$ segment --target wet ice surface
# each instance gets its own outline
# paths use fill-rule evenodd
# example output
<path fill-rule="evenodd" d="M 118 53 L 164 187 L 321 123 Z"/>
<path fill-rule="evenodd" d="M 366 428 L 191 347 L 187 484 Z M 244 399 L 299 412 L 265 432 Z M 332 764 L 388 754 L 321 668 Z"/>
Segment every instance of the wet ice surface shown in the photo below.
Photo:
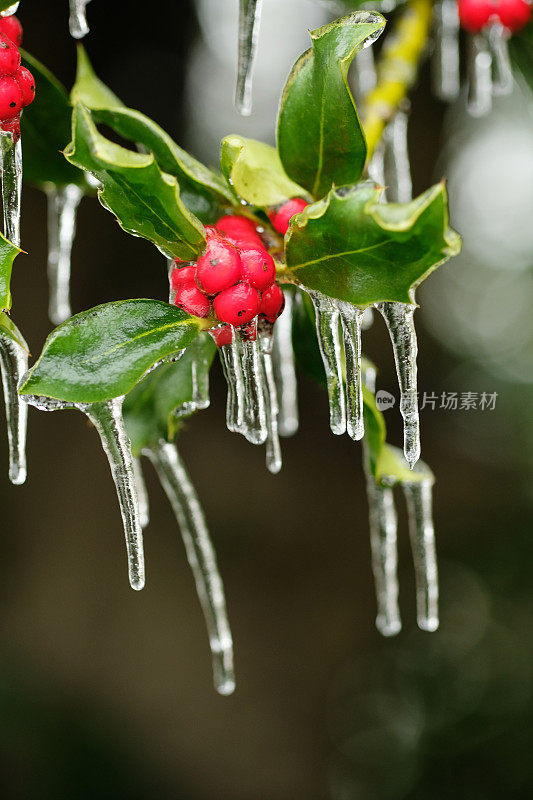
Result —
<path fill-rule="evenodd" d="M 9 478 L 13 484 L 19 485 L 25 482 L 27 473 L 26 466 L 26 451 L 27 405 L 18 395 L 17 388 L 19 382 L 28 369 L 28 352 L 12 339 L 0 331 L 0 361 L 5 407 L 9 452 Z"/>
<path fill-rule="evenodd" d="M 20 137 L 15 143 L 12 132 L 0 131 L 1 162 L 2 170 L 2 193 L 4 233 L 5 237 L 16 246 L 20 246 L 20 224 L 22 181 L 22 141 Z"/>
<path fill-rule="evenodd" d="M 69 0 L 70 6 L 69 27 L 70 33 L 73 38 L 80 39 L 84 37 L 89 31 L 89 29 L 86 18 L 86 6 L 90 0 Z"/>
<path fill-rule="evenodd" d="M 242 115 L 248 116 L 252 109 L 252 74 L 257 47 L 262 0 L 239 0 L 238 59 L 236 93 L 235 101 L 237 108 Z"/>
<path fill-rule="evenodd" d="M 76 214 L 78 206 L 83 196 L 82 190 L 75 185 L 68 185 L 64 187 L 53 187 L 47 192 L 48 212 L 48 270 L 49 292 L 49 317 L 54 325 L 58 325 L 71 316 L 70 293 L 71 254 L 76 228 Z"/>

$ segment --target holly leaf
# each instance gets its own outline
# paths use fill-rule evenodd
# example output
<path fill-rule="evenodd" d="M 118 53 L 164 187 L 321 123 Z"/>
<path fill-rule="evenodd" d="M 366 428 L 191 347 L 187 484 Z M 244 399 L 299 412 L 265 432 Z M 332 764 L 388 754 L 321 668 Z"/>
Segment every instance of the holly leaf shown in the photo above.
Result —
<path fill-rule="evenodd" d="M 293 66 L 282 95 L 277 130 L 277 145 L 282 164 L 288 176 L 306 189 L 315 198 L 324 196 L 333 185 L 355 184 L 360 178 L 366 162 L 366 145 L 363 131 L 347 81 L 348 69 L 357 52 L 377 38 L 385 26 L 385 19 L 380 14 L 357 11 L 311 32 L 312 48 L 304 53 Z"/>
<path fill-rule="evenodd" d="M 21 333 L 8 315 L 2 312 L 0 315 L 0 336 L 6 337 L 12 340 L 24 350 L 29 353 L 28 345 Z"/>
<path fill-rule="evenodd" d="M 152 152 L 159 166 L 162 170 L 178 179 L 182 200 L 189 210 L 205 223 L 212 222 L 219 218 L 225 205 L 235 203 L 233 196 L 221 175 L 211 170 L 179 147 L 165 131 L 148 117 L 138 111 L 126 107 L 122 102 L 96 75 L 83 47 L 78 44 L 78 56 L 76 80 L 71 93 L 73 104 L 80 103 L 90 110 L 94 120 L 98 123 L 106 124 L 123 138 L 142 145 Z"/>
<path fill-rule="evenodd" d="M 199 333 L 201 321 L 166 303 L 149 299 L 135 299 L 104 304 L 74 316 L 56 328 L 49 336 L 37 361 L 27 374 L 19 390 L 20 394 L 50 398 L 71 403 L 94 403 L 127 394 L 155 363 L 187 347 Z"/>
<path fill-rule="evenodd" d="M 93 174 L 102 185 L 98 192 L 99 201 L 115 215 L 121 227 L 131 234 L 145 238 L 153 242 L 164 255 L 171 258 L 177 257 L 184 260 L 196 260 L 205 245 L 205 232 L 201 223 L 185 206 L 181 199 L 177 179 L 161 171 L 153 155 L 134 152 L 112 142 L 99 133 L 89 111 L 80 104 L 75 104 L 72 117 L 72 140 L 64 151 L 67 161 Z"/>
<path fill-rule="evenodd" d="M 444 183 L 437 184 L 409 203 L 379 203 L 382 190 L 369 181 L 351 187 L 332 190 L 324 199 L 308 207 L 293 219 L 286 237 L 286 263 L 289 275 L 299 284 L 361 307 L 383 301 L 414 302 L 415 289 L 431 272 L 460 250 L 460 236 L 448 226 L 447 195 Z"/>
<path fill-rule="evenodd" d="M 45 66 L 21 49 L 22 64 L 30 70 L 35 79 L 36 92 L 34 101 L 25 109 L 21 119 L 21 127 L 23 139 L 24 161 L 24 180 L 40 185 L 50 183 L 61 186 L 72 184 L 86 187 L 86 179 L 83 171 L 65 161 L 61 152 L 69 141 L 72 108 L 66 90 Z"/>
<path fill-rule="evenodd" d="M 284 170 L 277 151 L 274 147 L 252 139 L 248 139 L 237 135 L 231 135 L 224 138 L 221 145 L 221 169 L 228 183 L 234 191 L 237 197 L 254 206 L 265 209 L 276 206 L 293 197 L 302 196 L 307 197 L 306 191 L 288 177 Z"/>
<path fill-rule="evenodd" d="M 0 307 L 2 311 L 10 310 L 12 303 L 10 285 L 13 263 L 16 256 L 23 251 L 8 240 L 0 232 Z"/>
<path fill-rule="evenodd" d="M 123 406 L 123 414 L 128 435 L 131 441 L 134 456 L 139 455 L 144 448 L 152 447 L 162 440 L 173 441 L 179 426 L 179 419 L 176 415 L 176 410 L 193 400 L 192 361 L 199 356 L 199 348 L 211 364 L 217 347 L 209 334 L 201 334 L 187 349 L 179 361 L 161 365 L 138 383 L 126 397 Z"/>

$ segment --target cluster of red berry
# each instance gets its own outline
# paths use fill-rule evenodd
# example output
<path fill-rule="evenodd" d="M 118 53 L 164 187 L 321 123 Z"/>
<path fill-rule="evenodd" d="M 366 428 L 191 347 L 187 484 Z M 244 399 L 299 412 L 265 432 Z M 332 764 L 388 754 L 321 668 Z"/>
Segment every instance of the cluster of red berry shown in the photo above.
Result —
<path fill-rule="evenodd" d="M 15 142 L 20 136 L 20 115 L 22 108 L 30 104 L 35 96 L 35 81 L 30 71 L 22 65 L 19 49 L 22 39 L 23 30 L 19 20 L 12 15 L 7 17 L 0 17 L 0 126 L 3 130 L 12 132 Z"/>
<path fill-rule="evenodd" d="M 265 247 L 252 220 L 235 214 L 222 217 L 214 226 L 206 226 L 207 247 L 196 263 L 185 263 L 176 259 L 176 265 L 171 275 L 171 285 L 175 293 L 174 304 L 197 317 L 206 318 L 213 314 L 222 325 L 213 328 L 211 332 L 219 347 L 232 341 L 232 327 L 246 326 L 259 316 L 272 325 L 282 312 L 284 305 L 283 293 L 276 281 L 276 270 L 274 260 Z M 290 217 L 302 210 L 308 203 L 296 199 L 289 201 L 271 215 L 272 226 L 279 232 L 286 233 Z"/>
<path fill-rule="evenodd" d="M 463 28 L 472 33 L 478 33 L 484 28 L 496 22 L 500 22 L 509 32 L 513 33 L 521 29 L 529 22 L 532 12 L 531 0 L 458 0 L 459 19 Z"/>

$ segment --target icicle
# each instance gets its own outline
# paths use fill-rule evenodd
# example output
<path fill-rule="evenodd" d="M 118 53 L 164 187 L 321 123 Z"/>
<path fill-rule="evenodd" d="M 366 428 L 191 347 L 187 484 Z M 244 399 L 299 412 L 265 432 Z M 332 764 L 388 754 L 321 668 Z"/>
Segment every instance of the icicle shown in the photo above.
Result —
<path fill-rule="evenodd" d="M 513 85 L 513 78 L 508 46 L 509 31 L 499 22 L 495 22 L 490 25 L 488 32 L 488 37 L 489 47 L 492 58 L 492 79 L 493 83 L 492 88 L 494 94 L 499 95 L 506 95 L 511 93 Z"/>
<path fill-rule="evenodd" d="M 460 31 L 457 0 L 442 0 L 434 5 L 435 34 L 434 39 L 434 48 L 432 58 L 432 83 L 434 92 L 442 101 L 452 101 L 458 96 L 460 85 L 459 56 L 459 29 Z"/>
<path fill-rule="evenodd" d="M 328 391 L 330 414 L 330 426 L 333 433 L 339 435 L 346 432 L 346 414 L 343 382 L 342 375 L 341 352 L 339 333 L 339 312 L 334 303 L 330 298 L 315 291 L 308 291 L 315 309 L 318 340 L 326 375 Z"/>
<path fill-rule="evenodd" d="M 298 428 L 297 384 L 292 337 L 293 309 L 294 301 L 292 292 L 287 291 L 283 294 L 285 298 L 285 309 L 275 324 L 272 357 L 275 381 L 277 389 L 279 408 L 278 425 L 280 436 L 287 437 L 294 435 Z"/>
<path fill-rule="evenodd" d="M 386 321 L 392 343 L 397 374 L 400 391 L 400 409 L 404 422 L 404 454 L 410 468 L 414 467 L 420 456 L 419 421 L 417 395 L 417 342 L 413 319 L 414 307 L 405 304 L 394 302 L 385 302 L 375 305 Z"/>
<path fill-rule="evenodd" d="M 140 524 L 143 529 L 148 526 L 150 520 L 149 507 L 149 500 L 142 469 L 140 458 L 133 458 L 133 466 L 136 490 L 138 502 L 139 516 Z"/>
<path fill-rule="evenodd" d="M 19 396 L 17 392 L 18 383 L 28 368 L 28 352 L 10 337 L 0 331 L 0 359 L 5 405 L 9 451 L 9 478 L 14 485 L 22 485 L 26 479 L 26 455 L 25 451 L 26 441 L 27 413 L 27 405 Z"/>
<path fill-rule="evenodd" d="M 20 4 L 20 0 L 19 1 L 14 3 L 6 9 L 4 11 L 0 12 L 0 16 L 5 17 L 11 16 L 12 15 L 16 13 Z"/>
<path fill-rule="evenodd" d="M 234 330 L 234 339 L 237 343 L 239 362 L 242 373 L 244 393 L 244 405 L 243 422 L 241 431 L 247 440 L 253 444 L 264 444 L 268 434 L 259 347 L 257 341 L 251 338 L 242 338 L 239 332 Z"/>
<path fill-rule="evenodd" d="M 89 31 L 89 29 L 86 18 L 86 6 L 90 0 L 70 0 L 70 8 L 69 27 L 70 33 L 73 38 L 80 39 L 84 37 Z"/>
<path fill-rule="evenodd" d="M 262 0 L 240 0 L 239 11 L 238 58 L 238 68 L 235 105 L 241 114 L 247 116 L 251 114 L 252 100 L 252 72 L 256 53 Z"/>
<path fill-rule="evenodd" d="M 369 508 L 369 519 L 372 562 L 378 611 L 376 621 L 377 628 L 385 636 L 393 636 L 401 630 L 401 623 L 398 604 L 399 589 L 397 575 L 397 518 L 392 489 L 376 484 L 374 477 L 368 472 L 366 483 Z"/>
<path fill-rule="evenodd" d="M 136 489 L 131 445 L 125 430 L 122 414 L 123 396 L 109 401 L 89 404 L 80 404 L 76 406 L 87 415 L 99 433 L 104 450 L 108 458 L 119 501 L 125 531 L 130 585 L 137 590 L 143 589 L 145 581 L 145 575 L 142 532 Z"/>
<path fill-rule="evenodd" d="M 438 582 L 434 532 L 432 517 L 432 479 L 415 482 L 401 483 L 407 504 L 409 523 L 409 529 L 415 570 L 417 602 L 417 619 L 419 627 L 426 631 L 435 631 L 439 626 L 438 611 Z"/>
<path fill-rule="evenodd" d="M 412 184 L 407 139 L 407 131 L 408 117 L 406 112 L 398 111 L 385 130 L 384 135 L 385 148 L 384 157 L 384 183 L 387 188 L 387 199 L 391 202 L 409 202 L 412 198 Z"/>
<path fill-rule="evenodd" d="M 260 361 L 261 367 L 261 381 L 263 388 L 265 408 L 267 433 L 266 444 L 266 464 L 269 471 L 273 474 L 278 474 L 282 467 L 282 457 L 278 431 L 278 424 L 279 406 L 272 358 L 273 344 L 273 334 L 271 330 L 263 334 L 259 334 Z"/>
<path fill-rule="evenodd" d="M 209 373 L 210 363 L 204 348 L 201 346 L 202 342 L 201 337 L 209 334 L 201 334 L 193 344 L 194 352 L 192 364 L 192 385 L 193 389 L 192 396 L 192 400 L 195 410 L 204 410 L 209 407 L 210 403 L 209 386 Z"/>
<path fill-rule="evenodd" d="M 347 302 L 336 301 L 336 306 L 340 314 L 343 332 L 346 369 L 346 423 L 348 435 L 355 440 L 360 440 L 364 435 L 361 360 L 361 326 L 363 313 L 361 309 Z"/>
<path fill-rule="evenodd" d="M 206 621 L 213 660 L 214 683 L 217 691 L 223 695 L 231 694 L 235 687 L 232 638 L 227 616 L 223 584 L 217 567 L 216 558 L 203 513 L 193 486 L 174 445 L 162 442 L 155 450 L 145 452 L 152 461 L 178 520 L 189 563 L 193 572 L 198 595 Z"/>
<path fill-rule="evenodd" d="M 70 290 L 71 253 L 76 227 L 76 211 L 83 195 L 82 189 L 73 184 L 59 188 L 53 187 L 48 190 L 48 277 L 50 290 L 49 303 L 49 317 L 54 325 L 58 325 L 71 316 Z"/>
<path fill-rule="evenodd" d="M 483 33 L 468 36 L 468 62 L 467 66 L 468 78 L 468 87 L 467 110 L 473 117 L 481 117 L 488 113 L 492 106 L 492 60 L 487 41 Z"/>
<path fill-rule="evenodd" d="M 365 47 L 359 52 L 354 60 L 354 81 L 353 94 L 357 101 L 358 109 L 363 108 L 365 99 L 369 92 L 376 86 L 377 78 L 373 48 L 371 47 Z"/>
<path fill-rule="evenodd" d="M 20 222 L 22 179 L 22 152 L 21 137 L 15 142 L 12 133 L 0 130 L 1 153 L 2 163 L 2 187 L 4 234 L 6 238 L 16 246 L 20 246 Z"/>
<path fill-rule="evenodd" d="M 233 339 L 231 344 L 220 347 L 219 352 L 222 366 L 228 389 L 226 412 L 226 423 L 228 430 L 235 433 L 240 432 L 243 424 L 244 412 L 244 385 L 238 344 L 236 340 L 237 333 L 233 330 Z"/>

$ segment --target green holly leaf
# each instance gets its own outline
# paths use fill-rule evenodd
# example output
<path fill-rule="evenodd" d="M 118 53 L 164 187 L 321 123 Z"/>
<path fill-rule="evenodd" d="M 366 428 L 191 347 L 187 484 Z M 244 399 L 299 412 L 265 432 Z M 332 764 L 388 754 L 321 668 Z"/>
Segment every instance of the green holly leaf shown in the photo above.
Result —
<path fill-rule="evenodd" d="M 221 169 L 228 183 L 233 189 L 237 197 L 254 206 L 265 209 L 276 206 L 293 197 L 300 196 L 308 197 L 306 191 L 288 177 L 283 168 L 277 151 L 274 147 L 252 139 L 248 139 L 237 135 L 231 135 L 224 138 L 221 145 Z"/>
<path fill-rule="evenodd" d="M 10 285 L 13 263 L 16 256 L 23 251 L 8 240 L 0 232 L 0 307 L 2 311 L 10 310 L 12 303 Z"/>
<path fill-rule="evenodd" d="M 65 161 L 61 152 L 69 141 L 72 109 L 66 90 L 45 66 L 21 49 L 22 64 L 31 71 L 35 79 L 36 92 L 34 101 L 25 109 L 21 117 L 24 157 L 24 180 L 40 185 L 50 183 L 61 186 L 73 184 L 86 187 L 86 179 L 83 171 Z"/>
<path fill-rule="evenodd" d="M 94 120 L 98 123 L 106 124 L 123 138 L 140 144 L 152 152 L 159 166 L 162 170 L 178 179 L 182 200 L 189 210 L 205 223 L 212 222 L 219 218 L 225 205 L 234 203 L 234 197 L 220 174 L 209 169 L 178 146 L 164 130 L 148 117 L 138 111 L 126 107 L 96 75 L 82 46 L 78 44 L 78 57 L 76 81 L 72 90 L 71 97 L 74 104 L 80 103 L 90 110 Z"/>
<path fill-rule="evenodd" d="M 10 339 L 20 346 L 24 350 L 29 353 L 29 348 L 23 336 L 7 314 L 0 312 L 0 335 Z"/>
<path fill-rule="evenodd" d="M 205 233 L 202 224 L 185 206 L 181 199 L 177 179 L 161 171 L 153 156 L 131 151 L 112 142 L 99 133 L 88 110 L 80 104 L 75 104 L 72 117 L 72 140 L 64 151 L 65 158 L 70 162 L 94 175 L 102 185 L 98 192 L 99 201 L 115 215 L 122 228 L 131 234 L 145 238 L 154 243 L 165 256 L 172 258 L 176 257 L 186 260 L 195 260 L 205 245 Z"/>
<path fill-rule="evenodd" d="M 444 183 L 437 184 L 409 203 L 379 203 L 382 190 L 369 181 L 355 186 L 332 190 L 324 199 L 308 207 L 293 219 L 286 237 L 286 262 L 289 275 L 299 284 L 361 307 L 382 301 L 414 302 L 415 289 L 431 272 L 460 250 L 460 236 L 448 226 L 447 195 Z"/>
<path fill-rule="evenodd" d="M 161 365 L 138 383 L 126 397 L 123 406 L 123 413 L 128 435 L 131 439 L 133 456 L 139 455 L 144 448 L 154 447 L 160 440 L 173 441 L 179 427 L 179 419 L 175 413 L 177 409 L 193 400 L 193 390 L 191 369 L 193 360 L 199 356 L 199 349 L 210 364 L 217 348 L 209 333 L 199 335 L 187 349 L 179 361 Z"/>
<path fill-rule="evenodd" d="M 310 33 L 313 47 L 304 53 L 293 66 L 282 96 L 278 121 L 277 140 L 281 161 L 288 176 L 306 189 L 316 198 L 324 196 L 334 184 L 340 186 L 355 183 L 360 179 L 366 160 L 366 145 L 364 135 L 347 81 L 348 69 L 357 52 L 380 35 L 385 25 L 385 19 L 377 13 L 354 12 Z"/>
<path fill-rule="evenodd" d="M 20 390 L 20 394 L 51 398 L 70 403 L 90 403 L 108 400 L 128 393 L 155 363 L 187 347 L 198 334 L 202 324 L 200 320 L 167 303 L 149 299 L 135 299 L 104 304 L 74 316 L 56 328 L 48 337 L 38 360 L 28 373 Z"/>

